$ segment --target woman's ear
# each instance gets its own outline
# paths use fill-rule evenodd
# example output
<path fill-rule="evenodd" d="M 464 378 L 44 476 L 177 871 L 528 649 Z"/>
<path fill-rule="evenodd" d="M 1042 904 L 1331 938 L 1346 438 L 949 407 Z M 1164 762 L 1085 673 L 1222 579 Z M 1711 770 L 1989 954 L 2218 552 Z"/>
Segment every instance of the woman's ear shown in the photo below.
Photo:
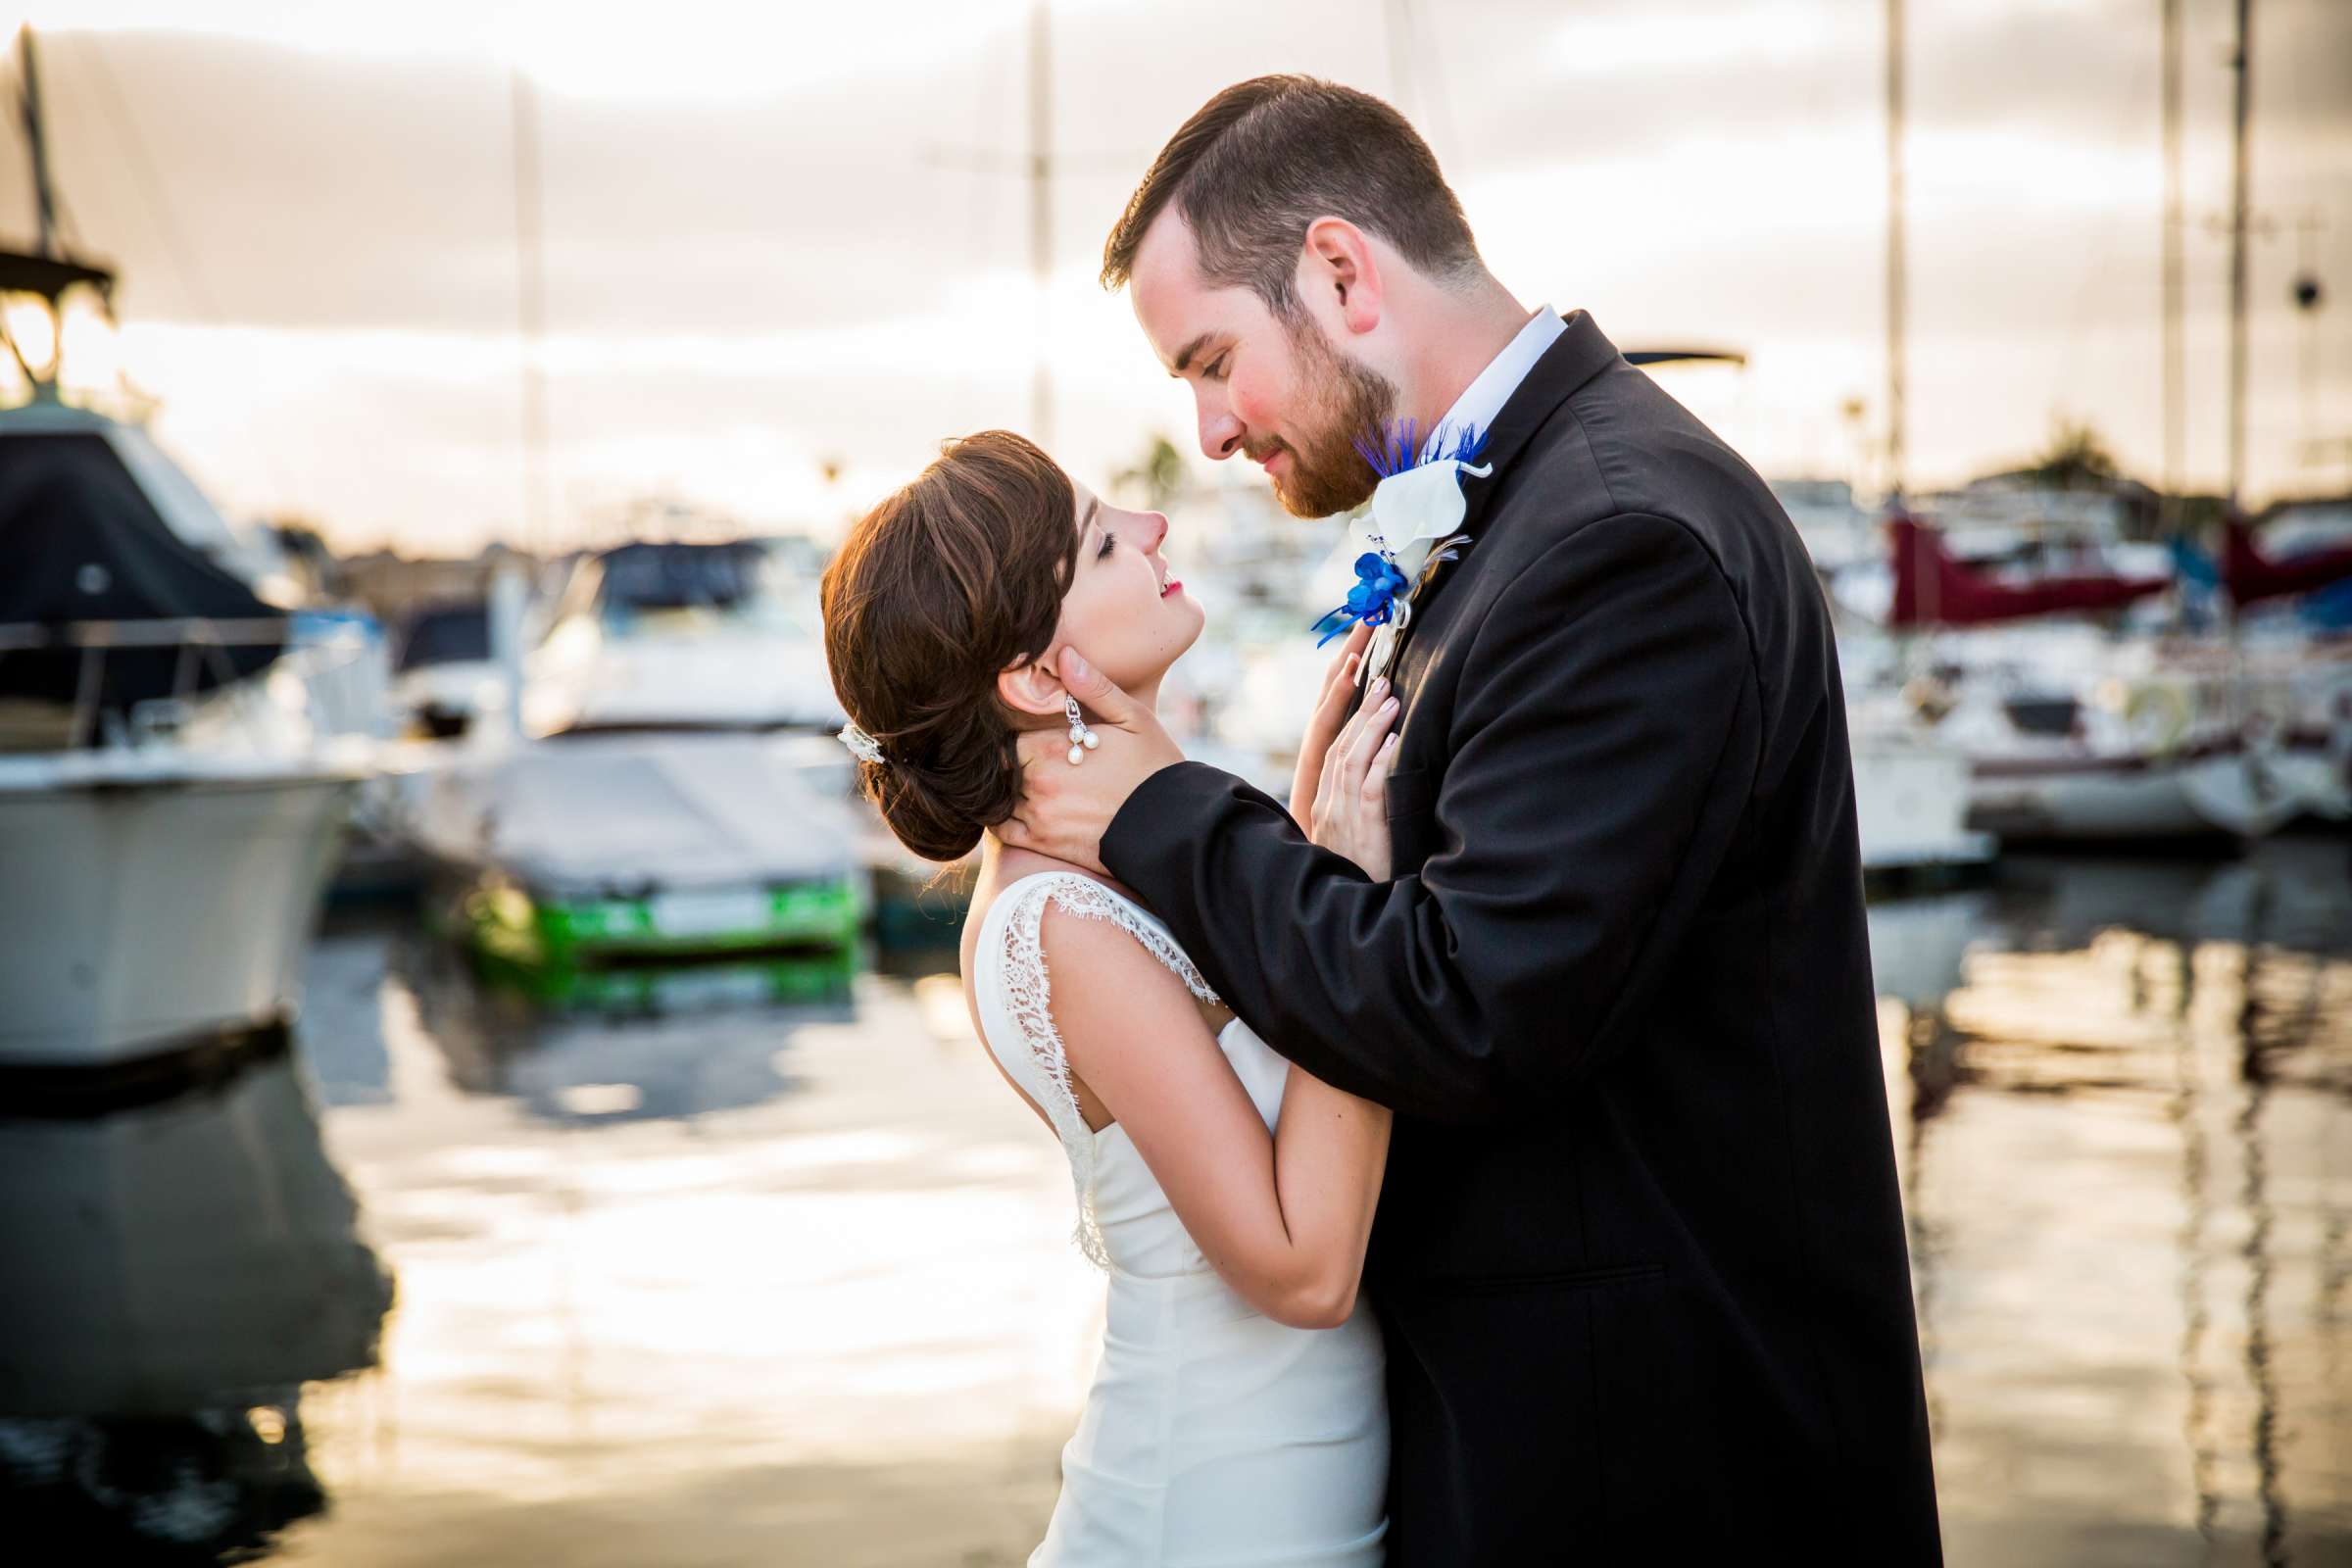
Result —
<path fill-rule="evenodd" d="M 1040 716 L 1053 716 L 1062 713 L 1065 706 L 1065 689 L 1050 660 L 1009 665 L 1000 672 L 997 685 L 1000 698 L 1014 710 Z"/>

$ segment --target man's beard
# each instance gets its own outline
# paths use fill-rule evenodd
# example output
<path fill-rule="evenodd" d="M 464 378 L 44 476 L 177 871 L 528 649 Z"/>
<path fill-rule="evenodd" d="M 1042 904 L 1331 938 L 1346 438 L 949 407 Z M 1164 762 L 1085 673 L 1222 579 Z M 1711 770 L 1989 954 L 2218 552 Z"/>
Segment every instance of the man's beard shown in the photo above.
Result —
<path fill-rule="evenodd" d="M 1397 387 L 1386 377 L 1340 352 L 1325 336 L 1319 325 L 1302 312 L 1290 330 L 1299 361 L 1299 386 L 1311 405 L 1301 424 L 1301 445 L 1277 439 L 1249 446 L 1248 455 L 1261 463 L 1276 451 L 1288 450 L 1293 458 L 1290 472 L 1272 480 L 1278 501 L 1290 514 L 1303 518 L 1322 518 L 1354 510 L 1369 499 L 1379 477 L 1354 444 L 1361 439 L 1380 449 L 1398 401 Z"/>

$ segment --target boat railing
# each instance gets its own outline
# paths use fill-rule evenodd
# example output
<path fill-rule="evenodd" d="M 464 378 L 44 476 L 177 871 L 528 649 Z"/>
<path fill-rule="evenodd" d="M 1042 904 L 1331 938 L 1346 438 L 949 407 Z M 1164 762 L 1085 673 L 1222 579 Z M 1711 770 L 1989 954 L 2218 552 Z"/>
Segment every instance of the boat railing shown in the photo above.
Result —
<path fill-rule="evenodd" d="M 132 705 L 127 726 L 141 740 L 178 727 L 187 713 L 198 674 L 209 669 L 225 689 L 244 678 L 226 656 L 231 648 L 278 645 L 290 655 L 298 652 L 290 616 L 232 618 L 189 617 L 0 623 L 0 659 L 10 653 L 50 650 L 79 650 L 75 691 L 66 745 L 75 751 L 88 745 L 99 726 L 105 660 L 111 650 L 176 648 L 178 652 L 171 693 Z"/>

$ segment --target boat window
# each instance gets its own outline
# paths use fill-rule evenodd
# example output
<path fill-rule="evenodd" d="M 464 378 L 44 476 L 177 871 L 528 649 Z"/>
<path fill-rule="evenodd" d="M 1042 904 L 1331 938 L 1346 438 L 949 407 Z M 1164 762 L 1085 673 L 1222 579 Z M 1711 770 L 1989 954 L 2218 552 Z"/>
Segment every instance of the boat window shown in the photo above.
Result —
<path fill-rule="evenodd" d="M 424 612 L 416 616 L 404 636 L 396 665 L 398 670 L 450 662 L 487 661 L 490 657 L 486 608 L 474 605 Z"/>
<path fill-rule="evenodd" d="M 746 541 L 719 545 L 635 544 L 610 551 L 601 561 L 600 615 L 608 627 L 676 626 L 715 620 L 755 624 L 762 630 L 789 636 L 807 636 L 808 629 L 787 601 L 791 573 L 760 543 Z"/>

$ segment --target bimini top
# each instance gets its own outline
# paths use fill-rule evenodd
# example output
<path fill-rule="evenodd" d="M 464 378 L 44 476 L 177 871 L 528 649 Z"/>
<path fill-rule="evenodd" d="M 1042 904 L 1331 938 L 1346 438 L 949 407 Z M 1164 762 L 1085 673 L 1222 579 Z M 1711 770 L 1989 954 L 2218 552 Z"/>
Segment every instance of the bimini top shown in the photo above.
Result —
<path fill-rule="evenodd" d="M 56 302 L 65 292 L 78 285 L 88 285 L 103 297 L 110 296 L 115 279 L 113 273 L 105 268 L 70 259 L 0 250 L 0 291 L 29 293 Z"/>
<path fill-rule="evenodd" d="M 167 521 L 163 508 L 201 508 L 225 538 L 227 530 L 184 477 L 137 432 L 86 412 L 52 408 L 17 410 L 0 418 L 0 628 L 8 628 L 10 649 L 0 653 L 0 697 L 63 703 L 74 702 L 85 661 L 71 622 L 249 621 L 280 618 L 283 612 L 260 599 L 245 582 Z M 180 657 L 187 640 L 175 637 L 153 646 L 110 647 L 97 659 L 99 707 L 120 710 L 156 696 L 198 693 L 268 667 L 283 651 L 283 638 Z M 176 485 L 159 482 L 157 465 Z M 24 647 L 46 636 L 51 647 Z"/>

